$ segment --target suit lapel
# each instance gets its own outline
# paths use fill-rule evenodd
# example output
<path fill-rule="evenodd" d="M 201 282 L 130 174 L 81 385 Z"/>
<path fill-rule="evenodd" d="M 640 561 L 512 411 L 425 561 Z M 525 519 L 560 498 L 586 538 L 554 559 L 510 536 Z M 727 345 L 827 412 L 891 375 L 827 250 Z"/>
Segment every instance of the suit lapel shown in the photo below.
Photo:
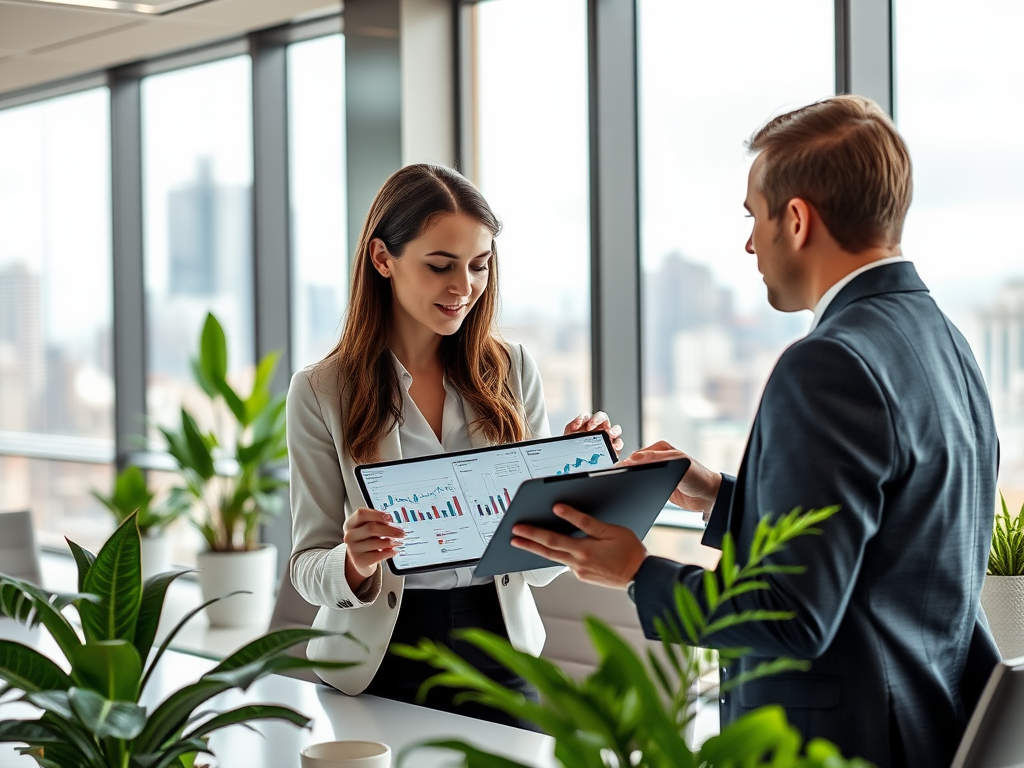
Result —
<path fill-rule="evenodd" d="M 399 429 L 397 425 L 381 440 L 380 447 L 380 461 L 395 461 L 403 458 L 401 448 Z"/>
<path fill-rule="evenodd" d="M 488 447 L 490 443 L 481 429 L 474 428 L 474 423 L 479 417 L 473 408 L 463 400 L 463 406 L 466 422 L 469 429 L 471 445 L 477 449 Z"/>

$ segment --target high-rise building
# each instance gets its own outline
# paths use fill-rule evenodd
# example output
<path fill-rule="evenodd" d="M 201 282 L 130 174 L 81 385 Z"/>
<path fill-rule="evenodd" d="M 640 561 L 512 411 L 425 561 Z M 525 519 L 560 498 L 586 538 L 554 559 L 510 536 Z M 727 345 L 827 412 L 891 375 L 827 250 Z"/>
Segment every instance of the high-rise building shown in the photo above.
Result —
<path fill-rule="evenodd" d="M 41 396 L 45 381 L 46 366 L 41 319 L 41 292 L 39 276 L 21 262 L 0 269 L 0 394 L 0 430 L 26 431 L 41 427 L 38 423 Z"/>

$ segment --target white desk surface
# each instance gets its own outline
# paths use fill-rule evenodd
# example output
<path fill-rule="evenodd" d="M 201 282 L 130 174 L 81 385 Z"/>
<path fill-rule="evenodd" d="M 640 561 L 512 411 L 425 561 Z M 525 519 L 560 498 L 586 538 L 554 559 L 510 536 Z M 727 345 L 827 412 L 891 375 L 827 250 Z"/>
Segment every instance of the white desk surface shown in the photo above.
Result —
<path fill-rule="evenodd" d="M 300 749 L 307 744 L 338 739 L 366 739 L 387 742 L 396 756 L 406 746 L 426 739 L 457 738 L 537 768 L 554 768 L 553 739 L 541 734 L 366 695 L 350 697 L 327 687 L 275 674 L 256 683 L 246 692 L 230 691 L 212 700 L 209 707 L 224 710 L 246 703 L 275 703 L 289 706 L 314 720 L 308 730 L 284 723 L 262 722 L 254 724 L 259 734 L 238 726 L 215 733 L 211 740 L 217 768 L 298 768 Z M 151 705 L 175 690 L 195 680 L 217 662 L 170 650 L 161 660 L 145 694 L 143 704 Z M 38 628 L 30 633 L 7 619 L 0 619 L 0 636 L 35 646 L 59 663 L 63 662 L 45 630 Z M 454 764 L 454 753 L 437 750 L 422 750 L 407 759 L 405 765 L 415 768 L 439 768 Z M 0 768 L 32 768 L 36 762 L 18 755 L 12 745 L 0 745 Z M 36 709 L 23 703 L 4 703 L 0 705 L 0 718 L 30 717 Z"/>

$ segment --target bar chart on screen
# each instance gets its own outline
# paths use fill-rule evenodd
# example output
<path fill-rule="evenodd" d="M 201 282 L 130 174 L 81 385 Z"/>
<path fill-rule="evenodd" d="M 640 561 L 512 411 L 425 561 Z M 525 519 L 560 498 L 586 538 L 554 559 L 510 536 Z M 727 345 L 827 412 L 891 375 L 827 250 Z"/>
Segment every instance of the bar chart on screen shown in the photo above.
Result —
<path fill-rule="evenodd" d="M 410 523 L 457 518 L 465 515 L 464 505 L 460 502 L 454 480 L 448 476 L 431 478 L 402 486 L 393 488 L 381 502 L 380 509 L 391 515 L 396 523 Z"/>

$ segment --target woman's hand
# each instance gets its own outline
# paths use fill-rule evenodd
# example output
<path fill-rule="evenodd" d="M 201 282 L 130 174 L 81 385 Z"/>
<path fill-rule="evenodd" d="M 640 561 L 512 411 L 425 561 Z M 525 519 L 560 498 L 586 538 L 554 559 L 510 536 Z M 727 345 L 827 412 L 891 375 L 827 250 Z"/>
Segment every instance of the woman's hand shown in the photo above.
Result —
<path fill-rule="evenodd" d="M 592 415 L 588 413 L 582 413 L 566 425 L 563 435 L 600 430 L 606 431 L 611 439 L 613 447 L 617 453 L 623 449 L 623 442 L 621 438 L 622 428 L 618 425 L 612 425 L 608 416 L 604 411 L 598 411 Z"/>
<path fill-rule="evenodd" d="M 355 592 L 376 571 L 378 564 L 396 554 L 397 544 L 405 535 L 404 530 L 392 523 L 392 517 L 387 513 L 360 507 L 354 514 L 347 518 L 344 524 L 344 542 L 347 548 L 346 555 L 345 574 L 350 588 Z"/>

